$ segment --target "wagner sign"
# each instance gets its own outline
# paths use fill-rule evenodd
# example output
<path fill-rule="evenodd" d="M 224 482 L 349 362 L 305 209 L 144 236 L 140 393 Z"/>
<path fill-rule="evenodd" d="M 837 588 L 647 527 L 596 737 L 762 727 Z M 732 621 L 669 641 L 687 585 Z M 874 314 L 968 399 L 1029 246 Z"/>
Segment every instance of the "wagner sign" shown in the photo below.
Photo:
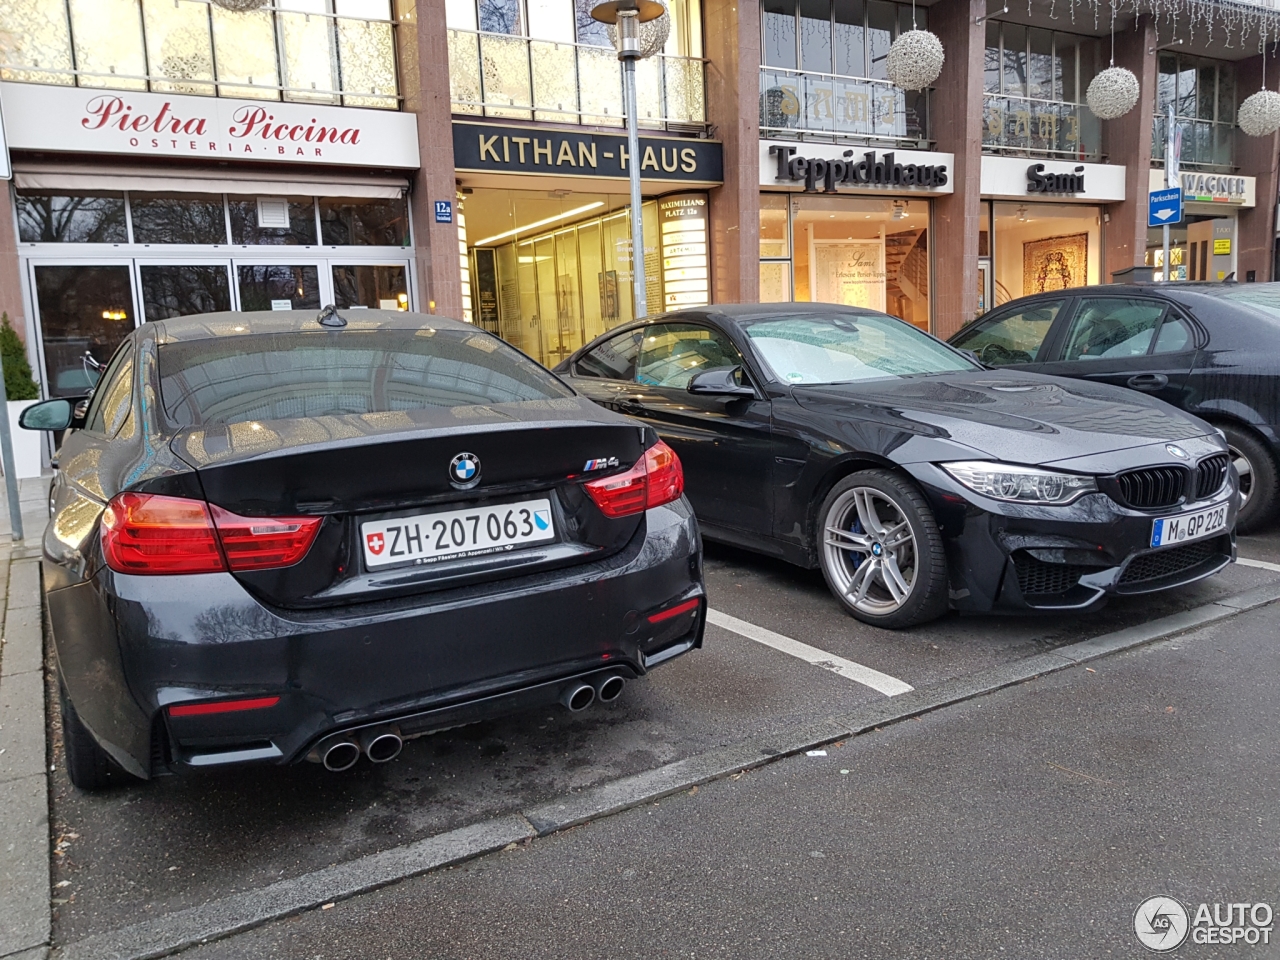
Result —
<path fill-rule="evenodd" d="M 950 154 L 917 151 L 858 149 L 832 144 L 805 144 L 761 142 L 761 186 L 798 188 L 808 192 L 838 193 L 843 191 L 910 194 L 923 193 L 936 194 L 953 192 L 951 173 L 954 157 Z"/>
<path fill-rule="evenodd" d="M 11 83 L 3 83 L 0 90 L 10 146 L 14 149 L 142 156 L 172 156 L 293 163 L 358 165 L 415 169 L 419 164 L 415 116 L 393 111 L 322 106 L 274 101 L 255 101 Z"/>
<path fill-rule="evenodd" d="M 453 124 L 454 164 L 458 171 L 620 179 L 628 178 L 630 159 L 625 135 L 618 135 L 529 127 L 457 122 Z M 644 181 L 668 181 L 686 184 L 719 184 L 722 180 L 722 155 L 720 142 L 689 138 L 640 137 L 640 172 Z"/>

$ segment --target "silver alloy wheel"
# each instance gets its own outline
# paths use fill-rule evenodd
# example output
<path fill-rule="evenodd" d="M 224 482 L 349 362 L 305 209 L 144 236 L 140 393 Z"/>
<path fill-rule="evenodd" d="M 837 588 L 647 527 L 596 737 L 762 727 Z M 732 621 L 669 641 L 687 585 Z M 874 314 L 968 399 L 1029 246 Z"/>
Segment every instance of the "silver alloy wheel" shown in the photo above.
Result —
<path fill-rule="evenodd" d="M 900 508 L 880 490 L 866 486 L 848 489 L 832 504 L 824 523 L 824 558 L 831 580 L 849 604 L 861 612 L 877 616 L 887 615 L 899 610 L 911 595 L 916 579 L 916 543 L 909 522 Z"/>
<path fill-rule="evenodd" d="M 1239 477 L 1240 495 L 1240 506 L 1242 511 L 1249 499 L 1252 491 L 1253 475 L 1252 466 L 1246 455 L 1238 448 L 1229 444 L 1229 452 Z"/>

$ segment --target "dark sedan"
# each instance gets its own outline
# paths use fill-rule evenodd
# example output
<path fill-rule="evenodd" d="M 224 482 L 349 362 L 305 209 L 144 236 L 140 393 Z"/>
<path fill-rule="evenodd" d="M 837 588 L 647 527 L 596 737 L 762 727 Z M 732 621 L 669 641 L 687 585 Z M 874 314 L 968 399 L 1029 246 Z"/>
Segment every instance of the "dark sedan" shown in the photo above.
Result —
<path fill-rule="evenodd" d="M 463 323 L 413 314 L 365 310 L 343 317 L 334 311 L 216 314 L 148 323 L 129 335 L 109 363 L 88 406 L 52 399 L 24 411 L 24 427 L 66 429 L 44 548 L 44 583 L 59 677 L 67 764 L 72 783 L 90 790 L 110 783 L 118 767 L 141 779 L 177 769 L 310 759 L 336 770 L 394 758 L 406 738 L 498 714 L 560 701 L 574 711 L 619 696 L 626 681 L 701 644 L 705 615 L 699 531 L 683 492 L 681 462 L 649 427 L 602 409 L 496 338 Z"/>
<path fill-rule="evenodd" d="M 819 304 L 764 304 L 694 309 L 630 324 L 600 337 L 555 368 L 584 395 L 648 422 L 680 456 L 686 471 L 687 491 L 706 536 L 822 570 L 834 595 L 852 615 L 873 625 L 900 627 L 934 618 L 951 606 L 962 611 L 1096 609 L 1109 595 L 1154 592 L 1211 575 L 1233 560 L 1238 492 L 1226 445 L 1213 427 L 1158 400 L 1112 386 L 983 368 L 969 357 L 898 319 L 870 311 Z"/>
<path fill-rule="evenodd" d="M 1181 283 L 1114 285 L 1063 290 L 1009 301 L 952 336 L 951 344 L 974 352 L 988 366 L 1073 377 L 1124 386 L 1158 397 L 1221 428 L 1231 451 L 1241 485 L 1240 531 L 1252 532 L 1274 520 L 1280 504 L 1280 284 Z"/>

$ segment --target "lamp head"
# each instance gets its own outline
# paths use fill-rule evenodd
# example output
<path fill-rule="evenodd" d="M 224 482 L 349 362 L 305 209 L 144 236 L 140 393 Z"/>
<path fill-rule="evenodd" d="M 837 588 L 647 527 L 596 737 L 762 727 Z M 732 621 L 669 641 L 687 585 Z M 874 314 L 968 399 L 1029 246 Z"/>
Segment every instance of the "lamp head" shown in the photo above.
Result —
<path fill-rule="evenodd" d="M 637 22 L 644 23 L 656 19 L 665 12 L 663 5 L 653 0 L 607 0 L 591 8 L 590 12 L 593 19 L 603 23 L 618 24 L 620 11 L 635 11 Z"/>

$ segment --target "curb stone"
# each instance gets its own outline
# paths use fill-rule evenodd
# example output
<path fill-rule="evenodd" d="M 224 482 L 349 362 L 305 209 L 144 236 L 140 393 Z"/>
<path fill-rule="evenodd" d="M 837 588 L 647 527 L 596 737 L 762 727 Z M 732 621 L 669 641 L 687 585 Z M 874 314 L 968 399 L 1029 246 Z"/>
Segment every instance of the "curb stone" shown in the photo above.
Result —
<path fill-rule="evenodd" d="M 541 837 L 840 740 L 868 732 L 1120 652 L 1153 643 L 1279 600 L 1280 584 L 1272 584 L 1146 623 L 1039 654 L 968 677 L 958 678 L 870 704 L 842 718 L 815 721 L 747 742 L 732 744 L 528 808 L 519 813 L 490 820 L 285 881 L 67 944 L 53 952 L 54 960 L 148 960 L 168 956 L 198 944 L 235 935 L 276 920 L 498 850 L 512 842 Z"/>

